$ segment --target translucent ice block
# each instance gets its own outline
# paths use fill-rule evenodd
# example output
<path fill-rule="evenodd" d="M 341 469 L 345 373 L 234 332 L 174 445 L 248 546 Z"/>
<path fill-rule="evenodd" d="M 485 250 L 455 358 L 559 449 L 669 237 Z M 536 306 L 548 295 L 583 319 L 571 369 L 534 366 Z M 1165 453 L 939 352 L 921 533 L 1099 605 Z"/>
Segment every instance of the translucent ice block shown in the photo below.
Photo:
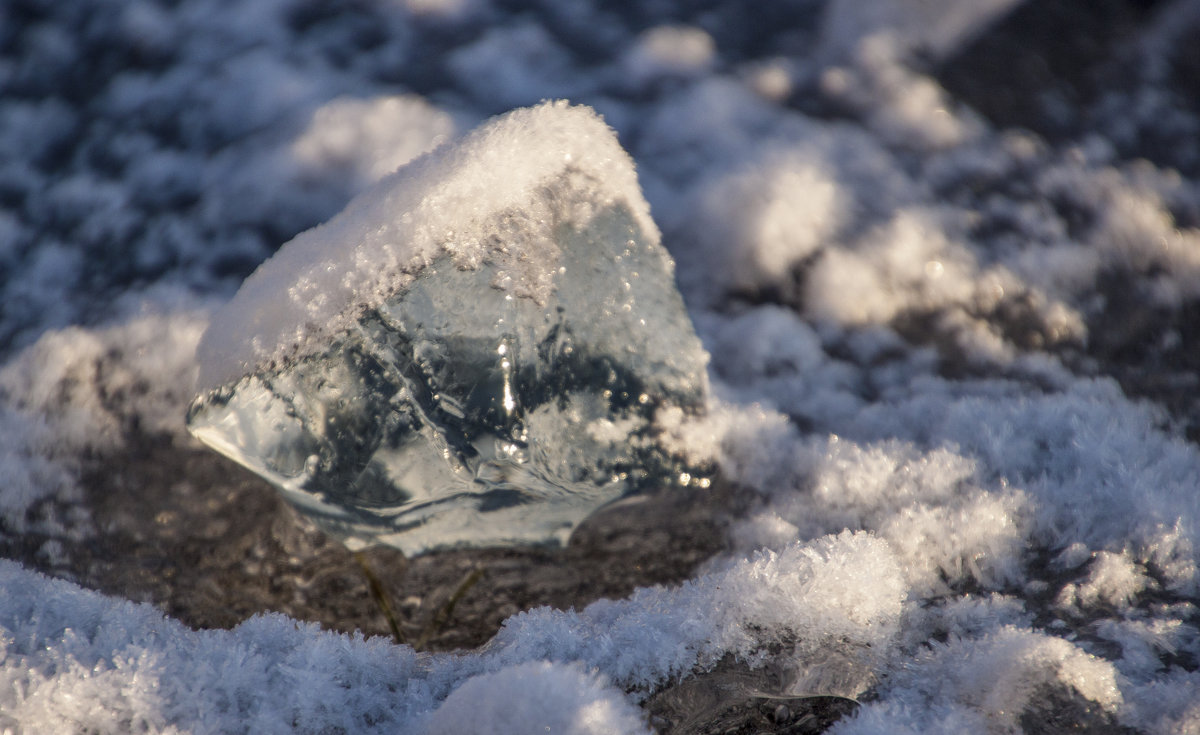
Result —
<path fill-rule="evenodd" d="M 661 448 L 653 416 L 668 405 L 698 413 L 705 403 L 705 355 L 692 328 L 629 161 L 612 134 L 592 112 L 558 103 L 520 111 L 493 121 L 455 146 L 441 149 L 387 179 L 327 225 L 297 238 L 250 278 L 230 305 L 217 315 L 199 350 L 203 373 L 212 381 L 188 411 L 188 427 L 199 439 L 274 483 L 289 501 L 353 549 L 384 542 L 412 555 L 441 547 L 565 543 L 572 529 L 598 508 L 641 489 L 693 482 L 703 474 Z M 465 179 L 469 188 L 524 187 L 521 192 L 502 192 L 492 211 L 420 206 L 429 201 L 460 202 Z M 463 170 L 490 155 L 536 170 Z M 324 280 L 338 298 L 321 298 L 311 284 Z M 566 148 L 545 155 L 544 145 Z"/>

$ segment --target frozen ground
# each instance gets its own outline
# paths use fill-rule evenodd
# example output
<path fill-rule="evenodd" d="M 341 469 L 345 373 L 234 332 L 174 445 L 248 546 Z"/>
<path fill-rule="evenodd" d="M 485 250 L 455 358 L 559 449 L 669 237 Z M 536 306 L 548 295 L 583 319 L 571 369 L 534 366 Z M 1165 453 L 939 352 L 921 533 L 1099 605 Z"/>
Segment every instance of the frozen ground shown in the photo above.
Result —
<path fill-rule="evenodd" d="M 306 0 L 1 1 L 0 13 L 0 515 L 0 732 L 161 732 L 742 732 L 1200 732 L 1200 351 L 1200 54 L 1197 0 L 1052 0 L 790 0 L 748 10 L 740 4 L 394 0 L 351 3 L 336 11 Z M 350 555 L 286 510 L 267 486 L 193 443 L 181 424 L 195 381 L 194 349 L 210 318 L 261 260 L 300 231 L 327 219 L 374 179 L 494 114 L 560 96 L 598 109 L 631 155 L 710 362 L 714 393 L 706 420 L 660 417 L 674 446 L 720 468 L 714 488 L 664 494 L 593 518 L 566 549 L 451 552 L 405 561 L 383 549 L 371 556 L 398 600 L 404 628 L 416 635 L 471 569 L 485 572 L 422 654 L 390 643 Z"/>

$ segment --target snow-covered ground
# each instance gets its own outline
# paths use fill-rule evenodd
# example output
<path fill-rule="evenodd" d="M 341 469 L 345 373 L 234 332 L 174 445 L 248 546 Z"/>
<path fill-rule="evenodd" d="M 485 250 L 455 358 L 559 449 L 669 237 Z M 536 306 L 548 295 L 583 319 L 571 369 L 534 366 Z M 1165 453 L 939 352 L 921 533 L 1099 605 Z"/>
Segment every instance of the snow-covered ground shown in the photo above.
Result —
<path fill-rule="evenodd" d="M 650 705 L 662 693 L 714 670 L 776 671 L 770 695 L 837 694 L 862 702 L 832 732 L 1200 732 L 1200 60 L 1198 0 L 1080 3 L 1052 0 L 803 0 L 758 4 L 376 0 L 331 7 L 306 0 L 2 0 L 0 29 L 0 545 L 14 561 L 0 561 L 0 732 L 640 732 L 686 728 Z M 736 497 L 717 552 L 687 579 L 604 600 L 585 593 L 561 606 L 509 611 L 494 639 L 469 651 L 431 653 L 319 628 L 294 607 L 223 628 L 193 629 L 156 608 L 178 611 L 150 592 L 131 602 L 86 590 L 88 564 L 136 577 L 143 559 L 103 543 L 140 523 L 204 536 L 232 486 L 187 474 L 200 450 L 182 426 L 196 383 L 195 349 L 212 315 L 272 251 L 405 162 L 506 110 L 564 97 L 601 112 L 633 159 L 698 333 L 711 356 L 707 416 L 661 415 L 664 442 L 718 468 L 719 484 Z M 102 508 L 101 489 L 128 475 L 143 493 L 187 495 L 193 518 L 141 517 L 139 508 Z M 257 548 L 262 528 L 223 521 L 222 541 Z M 190 600 L 214 599 L 224 579 L 206 579 Z M 225 615 L 189 608 L 190 621 Z M 294 558 L 313 545 L 292 539 Z"/>

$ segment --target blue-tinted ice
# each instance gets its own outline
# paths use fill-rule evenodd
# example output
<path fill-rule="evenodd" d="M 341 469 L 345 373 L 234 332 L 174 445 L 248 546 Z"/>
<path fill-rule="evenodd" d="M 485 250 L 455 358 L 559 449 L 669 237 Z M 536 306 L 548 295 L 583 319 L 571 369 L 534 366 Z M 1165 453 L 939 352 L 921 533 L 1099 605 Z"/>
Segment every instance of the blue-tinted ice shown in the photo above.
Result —
<path fill-rule="evenodd" d="M 701 473 L 662 448 L 652 419 L 659 409 L 672 405 L 695 413 L 704 407 L 706 359 L 674 284 L 671 261 L 654 237 L 642 232 L 626 206 L 600 206 L 583 228 L 561 223 L 553 232 L 561 252 L 548 298 L 539 301 L 499 285 L 508 274 L 489 261 L 467 269 L 442 256 L 420 271 L 410 285 L 381 305 L 364 311 L 350 329 L 334 336 L 323 350 L 252 373 L 199 397 L 188 412 L 188 428 L 201 440 L 272 482 L 290 502 L 354 549 L 381 542 L 414 554 L 440 547 L 565 543 L 572 529 L 598 508 L 633 492 L 673 484 L 701 484 Z"/>

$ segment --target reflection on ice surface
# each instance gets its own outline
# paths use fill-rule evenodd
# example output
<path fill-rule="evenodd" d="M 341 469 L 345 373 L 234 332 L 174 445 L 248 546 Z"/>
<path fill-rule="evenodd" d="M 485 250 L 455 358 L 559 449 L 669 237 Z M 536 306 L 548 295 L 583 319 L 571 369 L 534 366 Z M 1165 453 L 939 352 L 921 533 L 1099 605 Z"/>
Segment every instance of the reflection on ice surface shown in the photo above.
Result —
<path fill-rule="evenodd" d="M 705 357 L 674 284 L 672 264 L 656 237 L 639 223 L 640 191 L 614 192 L 588 170 L 585 150 L 581 164 L 568 152 L 531 178 L 535 188 L 523 213 L 508 207 L 482 213 L 471 253 L 462 258 L 463 226 L 441 207 L 396 236 L 432 231 L 455 233 L 424 250 L 419 238 L 411 247 L 424 261 L 406 269 L 394 292 L 352 293 L 348 310 L 332 316 L 335 329 L 313 329 L 302 346 L 243 359 L 250 371 L 211 388 L 192 404 L 188 428 L 201 440 L 274 483 L 292 503 L 354 549 L 385 542 L 413 555 L 438 547 L 565 543 L 572 529 L 596 509 L 637 490 L 672 484 L 706 484 L 700 473 L 666 451 L 656 440 L 655 412 L 668 406 L 699 412 L 705 399 Z M 411 191 L 424 202 L 457 184 L 455 166 L 472 159 L 472 146 L 498 130 L 516 144 L 539 145 L 538 127 L 576 125 L 620 151 L 597 117 L 576 108 L 546 105 L 492 122 L 473 138 L 402 171 L 366 195 L 402 202 Z M 259 314 L 245 314 L 236 298 L 224 319 L 240 326 L 247 318 L 280 335 L 295 331 Z M 341 218 L 361 217 L 364 210 L 413 224 L 410 212 L 351 205 Z M 283 269 L 296 273 L 295 258 L 271 260 L 265 268 Z M 329 259 L 346 242 L 334 242 L 316 255 Z M 364 230 L 385 231 L 387 221 L 359 223 Z M 205 344 L 220 344 L 220 317 Z M 243 293 L 273 281 L 250 278 Z M 276 309 L 268 294 L 246 296 Z"/>

